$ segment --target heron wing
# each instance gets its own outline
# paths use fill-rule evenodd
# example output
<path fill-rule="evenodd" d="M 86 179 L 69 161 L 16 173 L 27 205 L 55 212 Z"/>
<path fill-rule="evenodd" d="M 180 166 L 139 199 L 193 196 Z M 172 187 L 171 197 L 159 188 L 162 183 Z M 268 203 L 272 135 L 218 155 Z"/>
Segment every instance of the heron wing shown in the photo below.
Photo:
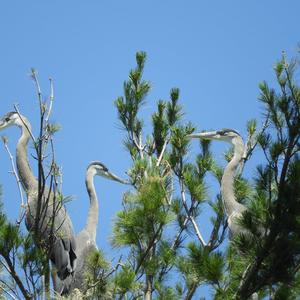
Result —
<path fill-rule="evenodd" d="M 74 273 L 76 262 L 76 242 L 74 236 L 72 224 L 70 219 L 66 212 L 65 208 L 63 206 L 59 211 L 57 216 L 59 220 L 63 219 L 60 229 L 61 234 L 57 237 L 58 243 L 58 249 L 53 249 L 55 250 L 54 254 L 55 260 L 54 262 L 58 271 L 58 275 L 61 279 L 65 279 L 69 275 Z"/>
<path fill-rule="evenodd" d="M 53 235 L 53 244 L 51 245 L 51 253 L 50 258 L 57 270 L 57 274 L 60 279 L 63 280 L 70 275 L 74 273 L 76 262 L 76 244 L 72 224 L 64 206 L 58 203 L 58 208 L 55 209 L 56 213 L 54 220 L 53 217 L 53 204 L 48 204 L 46 209 L 43 209 L 40 217 L 41 223 L 39 227 L 41 238 L 49 244 L 49 236 Z M 32 202 L 27 210 L 26 217 L 26 227 L 30 232 L 34 229 L 36 210 L 36 203 Z M 54 221 L 54 229 L 52 224 Z"/>

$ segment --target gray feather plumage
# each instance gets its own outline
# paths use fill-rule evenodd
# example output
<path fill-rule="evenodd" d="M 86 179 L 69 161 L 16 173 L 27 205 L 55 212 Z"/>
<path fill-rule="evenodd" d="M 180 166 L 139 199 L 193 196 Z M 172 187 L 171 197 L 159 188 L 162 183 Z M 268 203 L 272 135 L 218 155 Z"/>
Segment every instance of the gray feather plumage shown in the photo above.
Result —
<path fill-rule="evenodd" d="M 74 273 L 76 262 L 76 244 L 73 231 L 72 223 L 67 213 L 65 208 L 59 200 L 55 201 L 53 193 L 49 193 L 49 189 L 45 188 L 41 200 L 41 209 L 39 215 L 38 231 L 40 236 L 40 242 L 50 248 L 50 257 L 52 262 L 57 270 L 58 277 L 63 281 Z M 33 231 L 35 227 L 35 222 L 37 213 L 38 191 L 38 182 L 32 172 L 28 161 L 27 146 L 30 138 L 31 126 L 29 122 L 25 117 L 20 115 L 16 112 L 9 112 L 0 121 L 0 130 L 12 125 L 15 125 L 21 128 L 22 132 L 21 136 L 18 142 L 16 152 L 17 168 L 20 180 L 27 195 L 28 203 L 26 210 L 26 216 L 25 223 L 28 230 Z M 54 213 L 53 208 L 55 208 L 55 216 L 53 219 Z"/>
<path fill-rule="evenodd" d="M 76 258 L 76 243 L 73 230 L 72 223 L 69 216 L 66 211 L 65 207 L 57 201 L 57 203 L 53 203 L 53 195 L 50 194 L 49 204 L 44 202 L 42 205 L 42 209 L 39 215 L 40 217 L 40 221 L 38 227 L 39 234 L 42 240 L 50 246 L 50 258 L 56 268 L 59 278 L 63 280 L 74 273 Z M 29 231 L 33 231 L 35 226 L 35 217 L 37 213 L 37 207 L 36 198 L 29 195 L 28 198 L 28 206 L 26 210 L 25 224 Z M 53 207 L 56 212 L 54 217 L 53 213 Z M 53 234 L 51 242 L 50 238 L 51 232 Z"/>
<path fill-rule="evenodd" d="M 239 224 L 239 218 L 241 218 L 242 214 L 247 208 L 247 207 L 237 201 L 234 192 L 234 179 L 238 165 L 241 163 L 244 153 L 244 144 L 241 136 L 236 130 L 230 129 L 225 128 L 217 131 L 205 132 L 198 134 L 193 134 L 189 136 L 192 138 L 199 138 L 213 140 L 219 140 L 226 141 L 232 144 L 234 148 L 234 154 L 232 158 L 228 164 L 225 168 L 221 181 L 221 192 L 222 198 L 224 205 L 225 211 L 228 217 L 228 225 L 230 232 L 230 237 L 233 237 L 241 233 L 245 233 L 245 231 Z"/>

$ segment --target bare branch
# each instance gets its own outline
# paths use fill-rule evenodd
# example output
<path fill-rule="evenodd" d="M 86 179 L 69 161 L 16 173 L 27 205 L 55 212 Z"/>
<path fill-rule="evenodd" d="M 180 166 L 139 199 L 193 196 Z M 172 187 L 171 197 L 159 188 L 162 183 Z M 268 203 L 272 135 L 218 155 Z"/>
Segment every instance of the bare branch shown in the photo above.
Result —
<path fill-rule="evenodd" d="M 179 241 L 181 236 L 183 232 L 186 227 L 187 223 L 189 219 L 189 218 L 190 217 L 186 216 L 182 225 L 173 242 L 171 248 L 171 250 L 174 250 Z"/>
<path fill-rule="evenodd" d="M 188 208 L 187 205 L 184 188 L 184 184 L 181 178 L 180 181 L 181 197 L 183 205 L 188 217 L 192 223 L 193 226 L 197 237 L 200 242 L 204 248 L 206 245 L 206 244 L 204 240 L 196 222 L 194 218 L 191 214 L 191 213 Z"/>
<path fill-rule="evenodd" d="M 40 112 L 42 115 L 43 111 L 42 94 L 40 86 L 37 75 L 37 71 L 33 68 L 31 70 L 31 76 L 35 84 L 37 92 L 38 100 L 39 100 Z"/>
<path fill-rule="evenodd" d="M 49 119 L 52 112 L 52 109 L 54 97 L 54 91 L 53 82 L 52 78 L 49 78 L 50 84 L 50 102 L 48 111 L 47 115 L 45 119 L 45 123 L 48 124 Z"/>
<path fill-rule="evenodd" d="M 2 136 L 2 140 L 4 144 L 4 146 L 7 152 L 8 153 L 12 168 L 12 173 L 14 176 L 16 180 L 20 196 L 21 200 L 21 207 L 19 217 L 17 221 L 17 222 L 19 225 L 24 215 L 24 208 L 25 208 L 27 204 L 27 202 L 25 206 L 24 202 L 23 191 L 22 192 L 21 182 L 17 172 L 15 166 L 14 160 L 10 150 L 8 146 L 8 140 L 6 137 Z"/>
<path fill-rule="evenodd" d="M 160 164 L 164 154 L 167 146 L 169 142 L 169 139 L 166 139 L 164 143 L 163 147 L 158 159 L 156 166 L 158 167 Z"/>
<path fill-rule="evenodd" d="M 154 246 L 155 246 L 157 242 L 157 238 L 159 235 L 163 227 L 163 226 L 162 222 L 152 238 L 148 245 L 147 249 L 146 250 L 139 261 L 137 266 L 135 270 L 135 274 L 137 274 L 144 261 L 150 252 L 151 248 L 152 250 Z"/>
<path fill-rule="evenodd" d="M 121 263 L 122 257 L 122 255 L 121 255 L 118 261 L 118 262 L 115 267 L 113 267 L 111 271 L 105 275 L 107 276 L 103 277 L 106 279 L 107 278 L 115 272 L 117 271 L 120 266 L 125 266 L 123 265 L 125 264 Z"/>
<path fill-rule="evenodd" d="M 0 284 L 0 289 L 10 297 L 15 300 L 18 299 L 11 294 L 13 293 L 10 293 L 7 289 L 3 288 Z M 15 294 L 16 294 L 14 290 L 13 292 L 13 289 L 4 281 L 0 279 L 0 282 L 3 284 Z"/>
<path fill-rule="evenodd" d="M 243 159 L 240 165 L 239 171 L 239 175 L 243 173 L 244 166 L 247 161 L 251 156 L 258 143 L 257 138 L 259 135 L 263 134 L 268 127 L 269 125 L 269 119 L 270 115 L 269 112 L 266 118 L 266 119 L 262 125 L 260 132 L 254 135 L 249 135 L 248 137 L 245 146 L 246 144 L 245 150 L 243 155 Z"/>
<path fill-rule="evenodd" d="M 21 114 L 17 105 L 18 104 L 14 104 L 14 108 L 16 111 L 22 122 L 28 131 L 31 137 L 33 142 L 34 142 L 34 146 L 36 149 L 36 141 L 32 132 L 29 127 L 28 127 Z"/>
<path fill-rule="evenodd" d="M 8 271 L 10 275 L 11 275 L 18 286 L 23 295 L 26 300 L 31 300 L 32 297 L 30 295 L 23 284 L 20 278 L 16 272 L 16 271 L 12 262 L 9 256 L 3 256 L 4 259 L 7 264 Z"/>

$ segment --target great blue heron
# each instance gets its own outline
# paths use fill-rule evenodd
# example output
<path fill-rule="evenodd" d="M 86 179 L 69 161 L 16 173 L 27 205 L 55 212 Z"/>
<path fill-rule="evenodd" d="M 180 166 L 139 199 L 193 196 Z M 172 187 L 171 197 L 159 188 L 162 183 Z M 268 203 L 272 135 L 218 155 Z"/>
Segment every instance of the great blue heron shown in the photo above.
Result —
<path fill-rule="evenodd" d="M 238 132 L 232 129 L 224 129 L 217 131 L 205 132 L 194 134 L 189 135 L 190 138 L 197 138 L 211 140 L 219 140 L 231 143 L 234 148 L 234 154 L 232 158 L 226 167 L 223 174 L 221 181 L 221 194 L 225 209 L 228 219 L 228 225 L 230 232 L 231 236 L 233 237 L 242 232 L 245 232 L 238 223 L 238 219 L 240 218 L 242 214 L 247 208 L 243 205 L 236 201 L 234 190 L 234 177 L 235 177 L 237 168 L 242 161 L 244 153 L 245 147 L 242 138 Z"/>
<path fill-rule="evenodd" d="M 103 163 L 96 161 L 92 161 L 87 168 L 85 182 L 90 201 L 90 207 L 89 205 L 88 215 L 85 226 L 76 237 L 76 243 L 77 247 L 76 251 L 77 257 L 76 269 L 71 283 L 69 287 L 62 291 L 62 294 L 66 294 L 76 288 L 82 292 L 86 292 L 85 279 L 85 273 L 87 272 L 88 262 L 89 257 L 96 251 L 98 250 L 96 242 L 96 234 L 98 222 L 99 212 L 99 205 L 97 196 L 94 185 L 94 176 L 96 175 L 125 184 L 129 184 L 128 183 L 109 171 L 107 167 Z M 61 291 L 61 284 L 59 280 L 56 280 L 55 284 L 56 286 L 55 288 L 57 291 Z"/>
<path fill-rule="evenodd" d="M 86 186 L 90 201 L 90 205 L 87 219 L 85 227 L 81 231 L 76 237 L 76 241 L 78 246 L 77 252 L 78 258 L 77 267 L 75 273 L 74 279 L 72 284 L 72 288 L 77 288 L 81 290 L 83 289 L 84 280 L 84 276 L 86 271 L 87 265 L 87 261 L 90 255 L 98 249 L 96 243 L 96 235 L 98 220 L 99 213 L 98 204 L 98 200 L 94 185 L 93 179 L 95 175 L 96 175 L 125 184 L 127 183 L 114 174 L 109 171 L 107 167 L 100 162 L 95 161 L 90 163 L 87 169 L 86 174 Z"/>
<path fill-rule="evenodd" d="M 13 125 L 18 126 L 21 130 L 21 136 L 17 144 L 16 151 L 16 158 L 17 168 L 22 185 L 27 195 L 28 203 L 26 207 L 26 214 L 25 223 L 28 230 L 34 231 L 36 217 L 39 218 L 39 233 L 41 238 L 41 242 L 47 245 L 50 249 L 50 258 L 57 270 L 57 276 L 63 281 L 73 274 L 75 269 L 76 255 L 76 244 L 74 236 L 72 223 L 63 205 L 59 204 L 59 200 L 54 201 L 54 197 L 53 193 L 49 194 L 49 189 L 45 189 L 41 205 L 41 214 L 37 216 L 38 188 L 38 182 L 31 170 L 27 155 L 27 146 L 30 138 L 31 126 L 28 120 L 23 116 L 16 112 L 9 112 L 0 119 L 0 130 Z M 53 238 L 50 245 L 50 235 Z M 54 214 L 55 207 L 55 216 Z"/>

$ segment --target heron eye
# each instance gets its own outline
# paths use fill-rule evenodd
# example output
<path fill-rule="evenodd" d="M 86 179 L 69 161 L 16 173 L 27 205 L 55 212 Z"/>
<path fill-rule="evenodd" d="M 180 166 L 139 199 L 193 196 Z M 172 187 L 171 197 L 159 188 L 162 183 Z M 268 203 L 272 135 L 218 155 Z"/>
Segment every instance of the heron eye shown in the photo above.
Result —
<path fill-rule="evenodd" d="M 10 119 L 11 118 L 7 117 L 5 119 L 6 122 L 10 121 Z"/>

